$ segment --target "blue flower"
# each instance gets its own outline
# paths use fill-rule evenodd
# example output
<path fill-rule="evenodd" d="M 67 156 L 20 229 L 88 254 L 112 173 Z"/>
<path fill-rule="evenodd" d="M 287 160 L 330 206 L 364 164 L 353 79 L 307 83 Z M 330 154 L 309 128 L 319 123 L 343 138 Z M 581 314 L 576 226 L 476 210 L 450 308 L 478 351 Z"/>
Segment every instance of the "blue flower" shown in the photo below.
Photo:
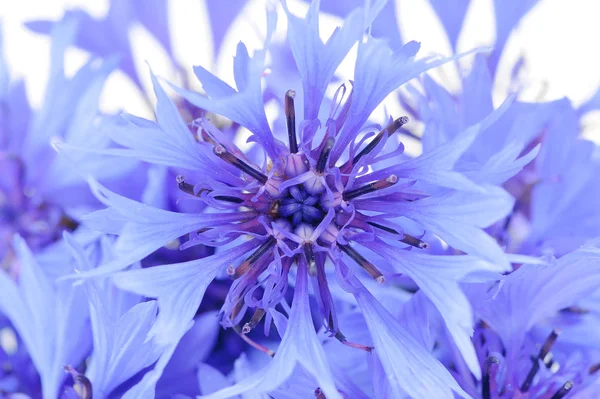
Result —
<path fill-rule="evenodd" d="M 478 325 L 474 338 L 484 373 L 483 379 L 479 389 L 483 398 L 496 398 L 520 393 L 528 398 L 549 397 L 555 394 L 573 392 L 569 397 L 589 397 L 595 381 L 594 367 L 600 360 L 596 351 L 587 352 L 595 345 L 578 335 L 578 325 L 583 322 L 584 326 L 591 327 L 590 320 L 585 320 L 585 315 L 577 311 L 582 300 L 596 292 L 600 275 L 600 252 L 597 239 L 558 259 L 524 265 L 503 280 L 500 289 L 489 290 L 489 286 L 472 287 L 469 291 L 477 316 L 485 322 Z M 595 304 L 584 311 L 595 317 L 600 309 Z"/>
<path fill-rule="evenodd" d="M 162 348 L 146 338 L 156 319 L 157 305 L 155 301 L 141 302 L 142 297 L 117 289 L 108 279 L 104 280 L 86 282 L 84 287 L 88 301 L 93 345 L 93 354 L 86 368 L 85 378 L 89 381 L 92 397 L 108 397 L 115 388 L 145 368 L 153 364 L 162 352 Z M 103 240 L 97 244 L 100 255 L 90 256 L 90 250 L 77 243 L 72 237 L 65 233 L 65 239 L 70 251 L 76 260 L 78 270 L 89 270 L 112 256 L 110 242 Z"/>
<path fill-rule="evenodd" d="M 158 41 L 170 57 L 174 59 L 168 23 L 168 5 L 166 0 L 153 0 L 147 1 L 131 0 L 111 1 L 109 10 L 105 18 L 100 20 L 94 18 L 84 11 L 79 9 L 66 12 L 62 21 L 55 22 L 46 20 L 29 21 L 26 25 L 30 29 L 39 33 L 50 34 L 54 26 L 68 21 L 77 23 L 77 31 L 74 36 L 74 44 L 81 48 L 90 52 L 95 55 L 106 59 L 116 56 L 121 57 L 119 67 L 142 89 L 141 82 L 137 74 L 131 46 L 129 39 L 129 30 L 135 22 L 141 23 Z"/>
<path fill-rule="evenodd" d="M 458 283 L 465 280 L 478 281 L 497 280 L 502 272 L 510 270 L 509 261 L 498 244 L 482 230 L 511 212 L 513 200 L 504 190 L 485 183 L 479 184 L 456 170 L 456 162 L 484 129 L 496 121 L 509 108 L 511 100 L 452 140 L 417 158 L 408 158 L 394 133 L 408 120 L 404 117 L 389 121 L 376 135 L 365 125 L 373 111 L 390 92 L 425 71 L 464 55 L 446 59 L 435 57 L 414 60 L 420 45 L 412 41 L 394 53 L 383 39 L 360 39 L 385 2 L 378 2 L 370 9 L 355 8 L 325 44 L 318 35 L 318 1 L 312 3 L 305 20 L 294 16 L 285 7 L 289 22 L 288 38 L 301 80 L 304 108 L 296 110 L 294 89 L 283 97 L 288 137 L 271 131 L 264 109 L 260 83 L 276 20 L 273 11 L 268 13 L 268 32 L 264 48 L 251 55 L 240 42 L 234 62 L 236 90 L 199 66 L 194 69 L 207 95 L 172 87 L 192 104 L 228 118 L 249 130 L 257 156 L 251 157 L 206 119 L 200 119 L 187 126 L 153 74 L 152 78 L 157 101 L 157 123 L 127 116 L 127 121 L 110 134 L 114 141 L 124 147 L 104 152 L 184 170 L 175 182 L 186 197 L 207 205 L 205 212 L 185 213 L 156 209 L 112 192 L 92 179 L 89 186 L 108 208 L 88 215 L 83 222 L 90 228 L 117 235 L 117 259 L 76 278 L 100 277 L 113 274 L 116 286 L 157 300 L 160 312 L 151 334 L 161 345 L 173 347 L 186 332 L 210 282 L 225 272 L 235 280 L 221 310 L 221 323 L 245 336 L 260 322 L 282 324 L 276 307 L 284 300 L 290 281 L 296 283 L 287 328 L 277 328 L 283 340 L 267 368 L 209 397 L 225 397 L 250 390 L 264 392 L 274 389 L 288 378 L 297 364 L 302 365 L 329 399 L 341 397 L 313 327 L 308 306 L 308 279 L 312 281 L 324 326 L 339 342 L 371 351 L 366 345 L 348 342 L 339 327 L 332 291 L 332 279 L 354 294 L 367 320 L 377 356 L 395 395 L 405 392 L 418 396 L 452 397 L 452 391 L 465 396 L 448 372 L 370 295 L 361 281 L 371 278 L 381 284 L 404 273 L 431 299 L 443 317 L 451 335 L 475 376 L 481 374 L 469 336 L 472 332 L 470 306 Z M 182 248 L 200 244 L 219 247 L 215 255 L 191 261 L 137 270 L 118 272 L 185 234 L 189 237 Z M 359 46 L 352 89 L 341 86 L 330 105 L 324 95 L 337 67 L 358 40 Z M 426 233 L 435 241 L 441 240 L 464 255 L 437 256 L 426 251 L 430 244 L 420 238 Z M 161 358 L 153 372 L 146 375 L 149 386 L 160 376 L 168 359 Z M 427 385 L 416 382 L 417 375 L 428 380 Z M 349 272 L 347 261 L 356 266 Z"/>
<path fill-rule="evenodd" d="M 137 162 L 125 162 L 117 167 L 104 164 L 97 155 L 75 156 L 69 159 L 57 156 L 50 143 L 70 142 L 74 145 L 84 143 L 90 148 L 104 148 L 108 143 L 99 136 L 89 137 L 99 129 L 95 124 L 99 98 L 104 82 L 114 67 L 114 61 L 91 60 L 70 79 L 64 75 L 63 55 L 72 40 L 77 26 L 73 22 L 63 24 L 58 24 L 53 28 L 50 75 L 43 108 L 34 112 L 30 109 L 23 82 L 10 82 L 6 73 L 0 72 L 0 102 L 2 109 L 0 116 L 0 130 L 2 137 L 0 144 L 0 166 L 3 172 L 0 177 L 0 259 L 9 264 L 11 258 L 10 243 L 14 233 L 20 234 L 34 252 L 38 252 L 61 238 L 62 231 L 77 229 L 80 214 L 98 208 L 98 202 L 90 194 L 81 175 L 93 172 L 103 181 L 115 181 L 125 176 L 135 168 Z M 79 170 L 73 169 L 73 161 L 79 165 Z"/>

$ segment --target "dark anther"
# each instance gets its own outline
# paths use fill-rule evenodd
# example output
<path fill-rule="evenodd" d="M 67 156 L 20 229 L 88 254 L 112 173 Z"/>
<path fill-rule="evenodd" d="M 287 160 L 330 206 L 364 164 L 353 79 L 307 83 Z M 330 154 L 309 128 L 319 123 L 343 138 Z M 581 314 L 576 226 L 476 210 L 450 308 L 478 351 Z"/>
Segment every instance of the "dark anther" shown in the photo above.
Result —
<path fill-rule="evenodd" d="M 316 171 L 319 173 L 323 173 L 325 169 L 329 155 L 333 147 L 334 143 L 334 139 L 330 136 L 326 141 L 324 146 L 320 154 L 317 162 Z"/>
<path fill-rule="evenodd" d="M 400 233 L 394 229 L 391 228 L 374 222 L 368 222 L 366 223 L 374 227 L 385 231 L 392 234 L 400 235 Z"/>
<path fill-rule="evenodd" d="M 409 122 L 409 118 L 406 115 L 395 120 L 379 132 L 371 142 L 352 159 L 352 164 L 356 164 L 364 155 L 366 155 L 372 151 L 382 139 L 385 133 L 387 132 L 389 137 L 391 135 L 404 125 Z"/>
<path fill-rule="evenodd" d="M 296 134 L 296 125 L 295 116 L 294 99 L 296 94 L 294 90 L 288 90 L 285 95 L 285 107 L 284 105 L 286 119 L 288 136 L 289 144 L 289 148 L 291 153 L 298 153 L 298 148 Z"/>
<path fill-rule="evenodd" d="M 181 175 L 176 176 L 176 181 L 180 190 L 188 194 L 195 196 L 194 189 L 194 185 L 190 184 L 185 181 L 185 177 Z"/>
<path fill-rule="evenodd" d="M 222 145 L 218 145 L 214 147 L 213 152 L 221 159 L 239 169 L 243 172 L 251 176 L 264 185 L 267 182 L 268 178 L 265 174 L 255 169 L 242 160 L 238 158 L 233 154 L 228 151 Z"/>
<path fill-rule="evenodd" d="M 527 376 L 522 385 L 520 390 L 523 392 L 527 392 L 531 386 L 533 379 L 537 373 L 540 366 L 538 361 L 542 361 L 542 363 L 549 352 L 552 346 L 555 342 L 560 332 L 558 329 L 554 329 L 545 341 L 540 350 L 539 354 L 534 360 L 531 368 Z"/>
<path fill-rule="evenodd" d="M 65 227 L 68 231 L 73 231 L 77 229 L 80 223 L 73 219 L 69 216 L 65 214 L 61 217 L 60 222 L 60 224 Z"/>
<path fill-rule="evenodd" d="M 321 388 L 318 388 L 314 390 L 314 394 L 316 399 L 326 399 L 326 397 L 324 393 L 322 392 Z"/>
<path fill-rule="evenodd" d="M 81 374 L 70 365 L 67 365 L 62 368 L 67 372 L 70 373 L 73 379 L 74 383 L 73 387 L 78 395 L 82 399 L 93 399 L 93 394 L 92 385 L 89 379 L 85 375 Z"/>
<path fill-rule="evenodd" d="M 349 256 L 368 273 L 372 277 L 379 283 L 385 283 L 385 278 L 379 270 L 371 263 L 367 260 L 354 249 L 348 245 L 338 244 L 338 247 L 345 253 Z"/>
<path fill-rule="evenodd" d="M 264 316 L 266 312 L 265 310 L 261 308 L 257 308 L 252 316 L 250 321 L 245 324 L 242 328 L 242 332 L 243 334 L 247 334 L 258 325 Z"/>
<path fill-rule="evenodd" d="M 398 179 L 396 175 L 390 175 L 385 179 L 381 179 L 367 184 L 361 187 L 343 192 L 343 200 L 348 201 L 363 195 L 377 191 L 382 189 L 390 187 L 397 183 Z"/>
<path fill-rule="evenodd" d="M 561 399 L 565 397 L 570 391 L 573 387 L 574 383 L 570 380 L 566 382 L 565 383 L 550 399 Z"/>
<path fill-rule="evenodd" d="M 429 244 L 427 242 L 420 240 L 420 239 L 405 233 L 403 238 L 400 241 L 411 246 L 422 249 L 426 249 L 429 248 Z"/>
<path fill-rule="evenodd" d="M 482 399 L 491 399 L 491 380 L 497 369 L 499 364 L 499 361 L 495 356 L 491 356 L 486 359 L 486 363 L 484 367 L 484 373 L 482 381 Z"/>
<path fill-rule="evenodd" d="M 244 202 L 244 200 L 240 198 L 231 196 L 224 196 L 218 195 L 214 197 L 217 200 L 235 203 L 239 204 L 240 203 Z"/>
<path fill-rule="evenodd" d="M 371 226 L 387 232 L 391 234 L 400 235 L 404 236 L 399 240 L 404 243 L 421 249 L 426 249 L 430 247 L 428 243 L 408 234 L 404 233 L 400 233 L 394 229 L 374 222 L 366 222 Z"/>
<path fill-rule="evenodd" d="M 244 274 L 265 254 L 276 244 L 276 240 L 273 236 L 269 236 L 269 238 L 246 259 L 238 268 L 234 269 L 230 266 L 227 271 L 235 280 Z"/>
<path fill-rule="evenodd" d="M 315 257 L 312 243 L 308 242 L 307 242 L 303 244 L 303 250 L 306 261 L 308 265 L 309 270 L 311 270 L 315 268 Z"/>

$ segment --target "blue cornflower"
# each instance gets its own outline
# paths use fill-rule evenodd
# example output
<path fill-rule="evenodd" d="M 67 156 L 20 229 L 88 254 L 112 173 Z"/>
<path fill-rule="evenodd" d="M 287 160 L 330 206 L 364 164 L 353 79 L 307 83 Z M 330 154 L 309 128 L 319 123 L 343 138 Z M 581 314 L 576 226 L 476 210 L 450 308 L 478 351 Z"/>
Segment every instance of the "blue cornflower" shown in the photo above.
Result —
<path fill-rule="evenodd" d="M 108 134 L 122 147 L 104 152 L 185 170 L 188 177 L 178 176 L 177 185 L 186 196 L 208 205 L 204 213 L 178 213 L 154 208 L 117 194 L 91 179 L 90 188 L 108 208 L 88 215 L 84 222 L 91 228 L 118 235 L 118 258 L 92 271 L 80 274 L 79 278 L 112 275 L 184 235 L 189 235 L 182 249 L 200 244 L 219 247 L 212 257 L 114 274 L 117 286 L 157 300 L 160 312 L 151 333 L 161 345 L 175 345 L 188 328 L 210 282 L 225 271 L 234 281 L 221 311 L 221 323 L 245 336 L 263 320 L 282 324 L 277 307 L 284 302 L 290 279 L 295 282 L 294 297 L 285 328 L 277 328 L 283 339 L 267 368 L 209 397 L 226 397 L 248 391 L 264 392 L 277 388 L 300 365 L 317 380 L 318 388 L 329 398 L 339 398 L 343 387 L 336 386 L 322 347 L 313 328 L 308 302 L 308 281 L 312 281 L 324 326 L 340 342 L 374 353 L 387 377 L 391 396 L 452 397 L 452 391 L 466 397 L 446 369 L 364 287 L 367 276 L 380 283 L 405 273 L 438 308 L 454 341 L 475 375 L 481 374 L 470 338 L 472 313 L 459 282 L 496 280 L 511 265 L 500 247 L 483 229 L 509 213 L 514 201 L 504 190 L 487 184 L 477 184 L 454 169 L 457 160 L 483 130 L 503 114 L 511 101 L 454 139 L 423 156 L 408 158 L 393 133 L 409 121 L 404 117 L 392 120 L 376 134 L 361 135 L 369 116 L 386 96 L 410 79 L 449 60 L 432 57 L 414 60 L 420 44 L 412 41 L 394 53 L 383 39 L 362 40 L 365 30 L 386 2 L 378 2 L 371 8 L 353 10 L 325 44 L 319 39 L 318 16 L 319 1 L 314 1 L 304 20 L 288 13 L 288 39 L 302 82 L 303 111 L 295 108 L 295 90 L 289 90 L 283 98 L 287 129 L 287 146 L 271 130 L 265 113 L 260 84 L 267 51 L 275 25 L 275 13 L 269 12 L 266 45 L 251 56 L 240 42 L 234 62 L 237 91 L 201 67 L 194 69 L 207 95 L 172 87 L 192 104 L 230 119 L 251 131 L 255 150 L 247 154 L 205 118 L 187 126 L 153 74 L 152 79 L 157 100 L 157 123 L 126 115 L 126 124 Z M 339 327 L 331 290 L 333 278 L 356 298 L 366 320 L 375 348 L 347 341 Z M 340 63 L 358 40 L 359 44 L 353 87 L 340 86 L 330 106 L 324 106 L 325 91 Z M 422 240 L 425 233 L 436 243 L 440 240 L 465 255 L 436 256 L 426 252 L 430 243 Z M 168 349 L 152 372 L 147 374 L 145 386 L 153 385 L 168 361 Z"/>
<path fill-rule="evenodd" d="M 515 207 L 504 221 L 490 228 L 489 232 L 507 247 L 507 251 L 528 254 L 552 253 L 559 256 L 574 250 L 588 240 L 600 235 L 598 216 L 593 199 L 599 188 L 597 150 L 593 143 L 580 138 L 581 117 L 595 107 L 593 99 L 575 110 L 568 99 L 534 103 L 516 102 L 493 124 L 480 135 L 461 156 L 455 167 L 473 181 L 501 185 L 515 197 Z M 504 8 L 496 7 L 496 14 L 499 45 L 491 56 L 478 54 L 469 73 L 463 76 L 461 93 L 453 94 L 429 77 L 423 79 L 424 95 L 418 95 L 411 108 L 413 115 L 425 123 L 422 140 L 424 154 L 460 135 L 464 128 L 479 120 L 493 110 L 492 96 L 495 86 L 494 71 L 506 39 L 518 21 L 536 1 L 525 2 L 508 2 Z M 451 42 L 455 44 L 456 36 L 450 34 L 451 26 L 463 18 L 454 10 L 450 10 L 442 3 L 434 2 L 437 11 L 445 25 Z"/>
<path fill-rule="evenodd" d="M 474 304 L 475 314 L 484 321 L 476 327 L 474 340 L 484 373 L 479 387 L 474 387 L 468 376 L 465 380 L 465 389 L 478 391 L 484 399 L 509 397 L 538 398 L 552 397 L 559 399 L 569 393 L 569 398 L 585 398 L 598 396 L 597 372 L 600 357 L 596 340 L 584 338 L 579 333 L 581 326 L 589 333 L 598 324 L 596 320 L 600 310 L 596 303 L 583 310 L 578 306 L 583 299 L 597 293 L 600 276 L 600 252 L 597 239 L 556 260 L 551 258 L 546 262 L 524 265 L 504 279 L 499 290 L 484 286 L 471 287 L 469 296 Z M 469 392 L 477 396 L 476 392 Z"/>
<path fill-rule="evenodd" d="M 72 41 L 77 27 L 75 23 L 56 24 L 52 32 L 52 41 L 50 75 L 43 108 L 34 112 L 30 109 L 23 82 L 10 82 L 6 67 L 0 67 L 0 167 L 2 171 L 0 175 L 0 259 L 3 264 L 10 265 L 11 255 L 10 244 L 14 233 L 19 234 L 33 251 L 37 252 L 60 239 L 62 231 L 76 229 L 79 215 L 97 208 L 98 203 L 89 193 L 84 180 L 72 167 L 72 162 L 77 162 L 83 171 L 100 173 L 102 180 L 113 181 L 132 170 L 136 163 L 128 162 L 121 164 L 118 168 L 99 164 L 98 156 L 89 156 L 85 159 L 76 156 L 70 160 L 58 156 L 51 145 L 51 141 L 79 144 L 85 143 L 91 148 L 102 148 L 109 144 L 98 135 L 89 137 L 98 127 L 95 122 L 99 98 L 104 82 L 114 67 L 113 61 L 99 62 L 93 59 L 83 67 L 70 79 L 64 75 L 63 54 Z"/>

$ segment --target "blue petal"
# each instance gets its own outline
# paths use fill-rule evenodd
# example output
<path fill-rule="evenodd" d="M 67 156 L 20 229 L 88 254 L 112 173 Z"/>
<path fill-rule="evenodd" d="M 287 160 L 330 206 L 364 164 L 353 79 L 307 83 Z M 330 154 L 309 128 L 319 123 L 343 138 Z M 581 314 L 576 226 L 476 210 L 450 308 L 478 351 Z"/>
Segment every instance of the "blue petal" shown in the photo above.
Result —
<path fill-rule="evenodd" d="M 531 207 L 531 233 L 526 244 L 536 250 L 547 249 L 559 255 L 575 249 L 587 240 L 600 235 L 600 217 L 595 199 L 600 189 L 600 162 L 598 162 L 596 145 L 591 142 L 575 138 L 579 133 L 579 122 L 573 109 L 560 113 L 547 129 L 544 143 L 535 164 L 541 181 L 533 187 Z"/>
<path fill-rule="evenodd" d="M 238 46 L 238 51 L 235 62 L 237 91 L 200 66 L 194 67 L 194 72 L 202 84 L 207 96 L 171 85 L 176 92 L 193 104 L 203 109 L 226 117 L 250 130 L 254 135 L 256 139 L 273 159 L 282 152 L 283 145 L 273 136 L 266 117 L 261 88 L 261 78 L 265 68 L 265 57 L 267 48 L 276 23 L 276 14 L 271 10 L 268 14 L 267 38 L 263 49 L 255 51 L 253 58 L 248 57 L 246 48 L 241 42 Z"/>
<path fill-rule="evenodd" d="M 3 29 L 3 25 L 4 24 L 0 23 L 0 98 L 4 98 L 8 95 L 9 87 L 9 83 L 10 79 L 8 69 L 4 57 L 4 50 Z"/>
<path fill-rule="evenodd" d="M 180 388 L 182 379 L 195 375 L 198 365 L 207 360 L 210 354 L 214 351 L 221 328 L 216 310 L 202 314 L 194 319 L 194 324 L 186 334 L 180 340 L 175 351 L 172 356 L 159 381 L 156 388 L 156 393 L 158 397 L 169 397 L 182 392 Z M 190 386 L 194 386 L 193 382 L 190 382 Z"/>
<path fill-rule="evenodd" d="M 134 82 L 142 91 L 143 89 L 137 73 L 129 38 L 130 27 L 136 22 L 140 22 L 158 41 L 166 51 L 173 62 L 173 55 L 168 26 L 168 12 L 166 0 L 135 0 L 129 1 L 112 0 L 106 18 L 101 20 L 95 19 L 84 11 L 80 10 L 67 11 L 62 21 L 55 22 L 44 20 L 26 22 L 27 27 L 36 32 L 48 34 L 55 26 L 68 21 L 77 21 L 79 25 L 74 43 L 79 47 L 90 52 L 95 55 L 105 58 L 115 55 L 121 58 L 120 67 Z"/>
<path fill-rule="evenodd" d="M 18 286 L 5 272 L 0 272 L 0 308 L 11 320 L 23 341 L 40 376 L 44 397 L 58 397 L 59 390 L 66 376 L 61 370 L 63 365 L 80 363 L 88 353 L 91 344 L 87 329 L 88 311 L 82 287 L 74 287 L 69 283 L 65 283 L 53 285 L 40 267 L 22 237 L 16 236 L 14 240 L 14 248 L 20 263 L 20 274 Z M 63 257 L 61 261 L 69 261 Z"/>
<path fill-rule="evenodd" d="M 77 96 L 81 91 L 82 87 L 89 81 L 91 71 L 89 66 L 82 68 L 72 80 L 67 80 L 64 75 L 64 54 L 68 46 L 73 42 L 77 27 L 76 21 L 68 20 L 53 27 L 51 34 L 51 53 L 49 78 L 44 97 L 44 107 L 37 113 L 30 130 L 25 140 L 24 157 L 34 163 L 39 152 L 47 148 L 51 135 L 60 136 L 65 123 L 75 107 Z"/>
<path fill-rule="evenodd" d="M 482 120 L 494 110 L 492 101 L 493 85 L 492 77 L 487 64 L 485 58 L 482 54 L 477 54 L 469 74 L 463 80 L 463 88 L 461 96 L 461 106 L 464 110 L 464 115 L 462 119 L 463 126 L 470 126 Z"/>
<path fill-rule="evenodd" d="M 359 47 L 354 76 L 354 89 L 352 93 L 349 117 L 339 134 L 332 152 L 332 159 L 338 159 L 342 152 L 355 137 L 360 129 L 377 106 L 393 91 L 405 83 L 428 70 L 481 50 L 477 49 L 447 58 L 435 57 L 428 57 L 415 61 L 414 57 L 420 48 L 420 44 L 416 42 L 409 42 L 396 53 L 391 50 L 386 41 L 371 38 L 365 43 L 360 43 Z"/>
<path fill-rule="evenodd" d="M 232 386 L 202 397 L 206 399 L 228 398 L 246 392 L 268 392 L 277 388 L 289 378 L 297 364 L 301 366 L 316 379 L 321 389 L 328 399 L 342 399 L 335 386 L 332 374 L 322 346 L 318 339 L 313 326 L 310 310 L 306 266 L 301 262 L 298 270 L 295 291 L 289 321 L 281 342 L 272 361 L 264 368 L 250 377 L 238 382 Z"/>
<path fill-rule="evenodd" d="M 374 250 L 389 261 L 398 273 L 402 273 L 410 276 L 424 293 L 434 304 L 443 318 L 451 335 L 473 374 L 479 378 L 481 374 L 478 361 L 471 340 L 472 332 L 473 316 L 469 302 L 461 289 L 459 284 L 467 279 L 472 279 L 484 281 L 500 280 L 503 269 L 492 263 L 470 256 L 435 256 L 405 251 L 386 245 L 378 245 Z"/>
<path fill-rule="evenodd" d="M 429 0 L 436 13 L 440 19 L 448 37 L 450 44 L 455 52 L 458 38 L 462 28 L 463 24 L 470 2 L 470 0 Z"/>
<path fill-rule="evenodd" d="M 497 109 L 479 123 L 470 127 L 452 139 L 415 158 L 391 167 L 385 168 L 366 176 L 371 179 L 384 178 L 392 174 L 409 179 L 413 179 L 440 186 L 460 190 L 482 192 L 482 187 L 476 184 L 461 173 L 457 172 L 455 166 L 459 159 L 473 144 L 478 136 L 498 120 L 509 108 L 515 98 L 511 96 Z M 358 181 L 362 181 L 359 177 Z"/>
<path fill-rule="evenodd" d="M 207 9 L 211 23 L 211 31 L 213 38 L 215 53 L 220 49 L 226 34 L 234 22 L 236 18 L 247 3 L 247 0 L 231 0 L 223 3 L 219 1 L 210 3 Z"/>
<path fill-rule="evenodd" d="M 163 348 L 164 350 L 152 370 L 146 373 L 142 379 L 122 396 L 122 399 L 155 399 L 155 388 L 158 381 L 162 375 L 177 345 L 176 342 L 182 337 L 173 337 L 174 343 Z"/>
<path fill-rule="evenodd" d="M 121 288 L 151 298 L 157 298 L 160 312 L 156 322 L 148 336 L 156 336 L 156 342 L 162 346 L 169 345 L 178 341 L 189 328 L 191 322 L 201 302 L 207 287 L 216 276 L 226 265 L 247 254 L 256 243 L 252 240 L 231 249 L 209 257 L 182 263 L 173 264 L 123 272 L 116 274 L 113 279 L 116 285 Z"/>
<path fill-rule="evenodd" d="M 506 277 L 497 295 L 493 298 L 484 301 L 485 296 L 476 292 L 488 290 L 485 286 L 473 293 L 473 301 L 475 312 L 498 333 L 507 348 L 508 357 L 514 358 L 519 354 L 525 334 L 537 323 L 565 308 L 574 305 L 581 299 L 596 291 L 600 283 L 600 242 L 596 239 L 550 265 L 524 265 Z"/>
<path fill-rule="evenodd" d="M 472 255 L 477 255 L 498 265 L 501 270 L 511 271 L 509 263 L 502 250 L 494 239 L 482 230 L 509 214 L 512 210 L 514 203 L 514 198 L 501 188 L 492 186 L 486 186 L 486 191 L 482 193 L 471 193 L 455 192 L 436 197 L 430 197 L 415 201 L 396 204 L 394 211 L 416 221 L 441 238 L 451 246 Z"/>
<path fill-rule="evenodd" d="M 173 212 L 155 208 L 121 196 L 110 191 L 94 180 L 90 180 L 90 186 L 99 200 L 109 207 L 95 212 L 83 218 L 83 222 L 90 228 L 112 234 L 119 234 L 119 239 L 116 245 L 118 255 L 116 259 L 97 268 L 71 277 L 82 278 L 96 277 L 110 274 L 122 269 L 143 258 L 169 242 L 190 232 L 206 227 L 214 227 L 215 225 L 244 219 L 243 213 L 216 214 L 182 213 Z"/>
<path fill-rule="evenodd" d="M 299 18 L 290 13 L 285 2 L 283 2 L 288 18 L 288 38 L 297 67 L 303 82 L 304 102 L 304 120 L 311 120 L 316 119 L 328 85 L 333 77 L 335 70 L 346 56 L 351 48 L 363 34 L 367 26 L 379 10 L 380 5 L 376 5 L 368 17 L 362 8 L 356 8 L 346 17 L 341 28 L 336 29 L 324 45 L 319 36 L 319 11 L 320 1 L 316 0 L 312 2 L 305 18 Z M 367 22 L 365 18 L 371 18 Z"/>
<path fill-rule="evenodd" d="M 414 398 L 445 398 L 450 399 L 454 398 L 453 392 L 465 398 L 470 398 L 458 385 L 451 375 L 438 360 L 433 357 L 355 278 L 353 284 L 356 288 L 355 296 L 365 318 L 375 346 L 375 352 L 382 364 L 389 386 L 391 397 L 401 398 L 407 395 Z"/>
<path fill-rule="evenodd" d="M 524 15 L 528 13 L 539 0 L 494 0 L 494 6 L 496 25 L 496 40 L 493 51 L 489 58 L 490 68 L 494 73 L 510 34 L 520 21 Z"/>
<path fill-rule="evenodd" d="M 207 395 L 228 387 L 229 383 L 225 376 L 213 367 L 205 363 L 201 363 L 199 367 L 197 372 L 198 384 L 202 395 Z"/>
<path fill-rule="evenodd" d="M 392 48 L 399 48 L 402 44 L 401 34 L 397 17 L 397 7 L 395 1 L 387 1 L 384 6 L 381 12 L 377 14 L 370 28 L 370 33 L 375 37 L 388 39 Z M 348 12 L 357 8 L 361 7 L 366 3 L 362 0 L 347 0 L 343 2 L 327 1 L 320 7 L 321 11 L 332 14 L 342 18 L 346 16 Z"/>
<path fill-rule="evenodd" d="M 94 340 L 94 353 L 86 374 L 92 383 L 94 397 L 107 397 L 120 384 L 156 361 L 160 354 L 159 348 L 151 341 L 147 341 L 147 336 L 156 318 L 157 305 L 155 301 L 150 301 L 137 304 L 117 319 L 110 317 L 93 282 L 89 282 L 88 295 L 90 302 L 91 321 Z"/>

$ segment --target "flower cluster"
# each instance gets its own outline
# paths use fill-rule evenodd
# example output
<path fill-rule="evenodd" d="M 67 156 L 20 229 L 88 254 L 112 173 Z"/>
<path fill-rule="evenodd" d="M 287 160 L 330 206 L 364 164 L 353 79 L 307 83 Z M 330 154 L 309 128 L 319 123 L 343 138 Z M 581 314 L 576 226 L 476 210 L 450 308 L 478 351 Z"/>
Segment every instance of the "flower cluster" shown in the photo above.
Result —
<path fill-rule="evenodd" d="M 32 21 L 27 27 L 52 38 L 52 62 L 45 102 L 41 110 L 31 111 L 22 83 L 12 82 L 0 57 L 0 264 L 0 397 L 15 398 L 269 398 L 589 398 L 599 396 L 600 342 L 590 337 L 600 319 L 600 215 L 594 200 L 600 185 L 596 144 L 581 138 L 581 118 L 596 107 L 594 99 L 576 109 L 568 99 L 530 103 L 519 100 L 519 90 L 507 95 L 500 106 L 493 105 L 498 63 L 511 32 L 537 1 L 495 1 L 496 45 L 451 55 L 419 57 L 420 43 L 401 38 L 394 3 L 383 0 L 361 2 L 311 1 L 301 18 L 285 2 L 267 5 L 263 46 L 252 51 L 240 41 L 233 60 L 234 87 L 210 72 L 210 65 L 193 67 L 202 91 L 161 80 L 149 69 L 153 93 L 144 99 L 156 102 L 154 120 L 128 114 L 104 115 L 97 108 L 103 84 L 111 72 L 120 68 L 146 96 L 129 39 L 129 28 L 139 22 L 153 35 L 179 74 L 187 73 L 171 46 L 167 1 L 114 0 L 106 17 L 99 21 L 81 10 L 67 11 L 61 21 Z M 430 1 L 454 50 L 470 2 Z M 227 4 L 208 4 L 215 49 L 220 50 L 229 27 L 238 19 Z M 453 92 L 426 73 L 442 65 L 461 65 L 472 62 L 461 76 L 461 90 Z M 89 51 L 94 57 L 71 78 L 65 78 L 63 54 L 70 45 Z M 321 12 L 337 15 L 343 22 L 323 42 Z M 355 62 L 351 81 L 340 79 L 340 65 L 350 57 Z M 405 112 L 390 116 L 385 105 L 392 102 Z M 285 38 L 276 27 L 283 18 L 287 21 Z M 523 87 L 516 72 L 513 87 Z"/>

